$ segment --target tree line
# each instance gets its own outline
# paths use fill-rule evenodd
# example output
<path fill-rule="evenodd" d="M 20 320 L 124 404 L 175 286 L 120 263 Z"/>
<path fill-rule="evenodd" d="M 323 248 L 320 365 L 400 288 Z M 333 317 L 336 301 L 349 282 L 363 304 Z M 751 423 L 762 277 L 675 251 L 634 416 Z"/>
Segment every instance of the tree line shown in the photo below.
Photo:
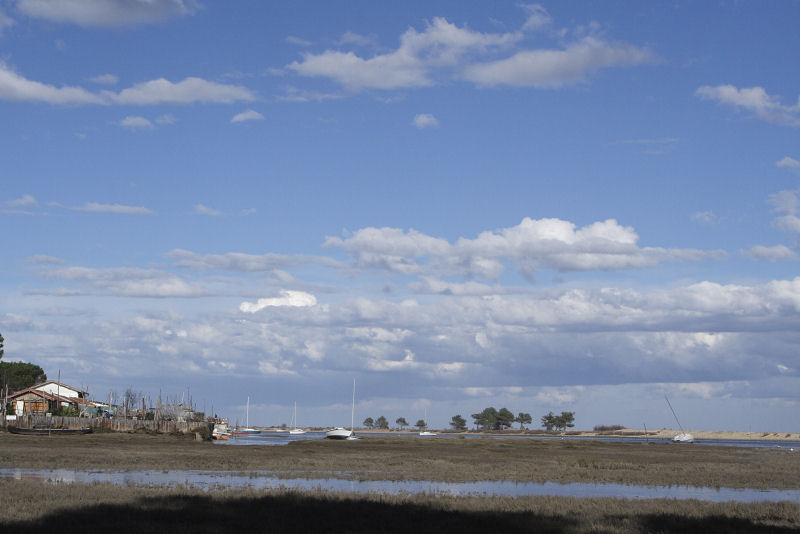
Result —
<path fill-rule="evenodd" d="M 368 417 L 363 421 L 362 425 L 369 429 L 377 428 L 378 429 L 389 429 L 390 427 L 389 422 L 385 416 L 381 416 L 376 419 Z M 404 417 L 400 417 L 395 420 L 396 425 L 402 429 L 407 426 L 411 426 Z M 422 419 L 420 419 L 413 425 L 421 430 L 427 427 L 427 423 Z"/>
<path fill-rule="evenodd" d="M 518 423 L 520 430 L 524 430 L 526 425 L 532 424 L 533 419 L 530 413 L 520 412 L 515 415 L 505 407 L 498 410 L 493 407 L 489 407 L 478 413 L 471 415 L 476 429 L 484 431 L 495 430 L 504 430 L 510 428 L 513 424 Z M 564 431 L 568 428 L 574 427 L 574 412 L 564 411 L 557 415 L 551 412 L 541 417 L 541 426 L 548 431 Z M 369 417 L 365 418 L 362 425 L 369 429 L 389 430 L 390 426 L 389 420 L 383 415 L 375 419 Z M 449 423 L 453 430 L 460 431 L 467 431 L 467 420 L 459 414 L 452 417 Z M 402 429 L 410 425 L 404 417 L 399 417 L 395 422 L 398 427 Z M 420 430 L 428 427 L 426 421 L 420 419 L 413 425 Z"/>
<path fill-rule="evenodd" d="M 525 425 L 532 424 L 533 420 L 531 414 L 524 412 L 519 412 L 516 416 L 505 407 L 498 410 L 493 407 L 488 407 L 481 412 L 471 415 L 476 428 L 483 431 L 492 430 L 504 430 L 509 428 L 515 423 L 519 423 L 520 430 L 525 429 Z M 541 418 L 541 426 L 548 431 L 559 430 L 564 431 L 568 428 L 574 427 L 574 412 L 565 411 L 556 416 L 552 411 Z M 466 420 L 459 415 L 452 417 L 450 425 L 456 430 L 466 430 Z"/>

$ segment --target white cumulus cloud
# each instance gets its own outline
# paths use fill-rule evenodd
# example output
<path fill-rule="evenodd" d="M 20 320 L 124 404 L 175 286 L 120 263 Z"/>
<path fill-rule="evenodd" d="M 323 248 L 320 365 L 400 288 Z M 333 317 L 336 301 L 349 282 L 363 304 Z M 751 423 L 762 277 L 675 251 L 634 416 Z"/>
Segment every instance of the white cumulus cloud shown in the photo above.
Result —
<path fill-rule="evenodd" d="M 776 162 L 776 166 L 782 168 L 800 168 L 800 161 L 793 158 L 787 156 Z"/>
<path fill-rule="evenodd" d="M 575 84 L 584 82 L 590 73 L 604 68 L 630 66 L 649 63 L 655 61 L 655 56 L 647 49 L 625 44 L 612 44 L 595 37 L 587 37 L 562 49 L 538 50 L 524 50 L 504 59 L 470 65 L 464 69 L 463 78 L 482 86 L 504 85 L 549 88 Z"/>
<path fill-rule="evenodd" d="M 138 116 L 127 116 L 119 122 L 119 125 L 126 128 L 134 130 L 139 129 L 151 129 L 154 127 L 151 121 L 144 117 Z"/>
<path fill-rule="evenodd" d="M 540 269 L 553 269 L 565 271 L 624 269 L 650 267 L 666 262 L 693 261 L 720 257 L 723 253 L 719 251 L 702 251 L 694 249 L 670 249 L 637 246 L 638 236 L 633 228 L 620 225 L 616 220 L 610 219 L 578 228 L 574 223 L 558 219 L 537 219 L 525 218 L 518 226 L 483 232 L 473 239 L 461 238 L 454 243 L 413 230 L 405 231 L 394 228 L 363 228 L 346 238 L 328 237 L 324 246 L 343 248 L 356 258 L 361 266 L 388 270 L 411 275 L 420 275 L 428 273 L 474 275 L 494 279 L 502 273 L 504 260 L 512 262 L 527 276 Z"/>
<path fill-rule="evenodd" d="M 5 204 L 10 207 L 33 207 L 38 206 L 38 202 L 33 196 L 29 194 L 25 194 L 20 198 L 8 201 Z"/>
<path fill-rule="evenodd" d="M 254 110 L 250 109 L 236 115 L 231 119 L 230 123 L 235 123 L 256 120 L 264 120 L 264 116 L 260 113 Z"/>
<path fill-rule="evenodd" d="M 17 73 L 0 60 L 0 100 L 39 102 L 61 105 L 182 105 L 197 103 L 232 103 L 256 100 L 256 95 L 245 87 L 214 82 L 195 77 L 190 77 L 177 82 L 172 82 L 163 78 L 140 83 L 118 92 L 107 90 L 96 93 L 74 86 L 58 86 L 28 79 Z"/>
<path fill-rule="evenodd" d="M 411 123 L 419 129 L 432 128 L 438 127 L 439 123 L 435 116 L 428 114 L 417 114 Z"/>
<path fill-rule="evenodd" d="M 194 213 L 199 215 L 214 216 L 221 216 L 222 212 L 216 209 L 208 207 L 202 204 L 198 204 L 194 206 Z"/>
<path fill-rule="evenodd" d="M 246 302 L 242 302 L 239 307 L 241 312 L 254 313 L 268 307 L 305 307 L 314 306 L 318 303 L 316 299 L 312 294 L 302 291 L 288 290 L 284 290 L 280 292 L 281 297 L 265 298 L 258 299 L 256 303 Z"/>
<path fill-rule="evenodd" d="M 648 49 L 627 44 L 610 43 L 597 37 L 588 36 L 561 49 L 534 49 L 519 47 L 527 31 L 537 30 L 550 24 L 551 18 L 545 9 L 538 5 L 526 6 L 528 17 L 519 31 L 500 33 L 484 33 L 473 30 L 466 26 L 460 27 L 441 17 L 435 17 L 421 32 L 411 27 L 400 37 L 400 46 L 393 51 L 364 58 L 351 51 L 329 50 L 319 53 L 305 53 L 302 60 L 287 65 L 287 69 L 302 76 L 327 78 L 350 90 L 418 88 L 437 84 L 441 79 L 466 80 L 482 86 L 509 85 L 539 87 L 554 87 L 582 82 L 593 72 L 603 68 L 629 66 L 653 62 L 656 57 Z"/>
<path fill-rule="evenodd" d="M 800 126 L 800 100 L 795 106 L 787 106 L 782 104 L 779 97 L 773 95 L 769 95 L 763 87 L 738 88 L 730 84 L 715 86 L 703 86 L 697 89 L 695 94 L 700 98 L 714 100 L 722 104 L 732 106 L 738 110 L 743 110 L 751 112 L 758 118 L 767 122 L 792 126 Z"/>
<path fill-rule="evenodd" d="M 172 82 L 163 78 L 140 83 L 116 93 L 105 91 L 101 95 L 110 103 L 130 105 L 190 104 L 195 103 L 231 103 L 255 100 L 255 95 L 249 90 L 240 86 L 224 84 L 210 81 L 195 77 L 190 77 L 178 82 Z"/>
<path fill-rule="evenodd" d="M 35 101 L 63 105 L 103 104 L 104 100 L 98 95 L 79 87 L 65 86 L 59 87 L 27 79 L 15 72 L 0 60 L 0 100 L 23 101 Z"/>

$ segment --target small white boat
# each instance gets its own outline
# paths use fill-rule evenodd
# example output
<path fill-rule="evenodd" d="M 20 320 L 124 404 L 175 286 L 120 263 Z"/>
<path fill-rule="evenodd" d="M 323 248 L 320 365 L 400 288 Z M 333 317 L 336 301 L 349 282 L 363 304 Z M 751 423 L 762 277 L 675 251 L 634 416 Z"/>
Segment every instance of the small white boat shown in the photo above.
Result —
<path fill-rule="evenodd" d="M 419 436 L 424 437 L 438 436 L 435 432 L 431 432 L 427 430 L 424 430 L 419 432 Z M 423 423 L 424 421 L 426 424 L 426 429 L 427 427 L 427 408 L 425 408 Z"/>
<path fill-rule="evenodd" d="M 326 432 L 326 438 L 331 439 L 341 439 L 339 440 L 349 439 L 353 434 L 352 430 L 346 429 L 342 427 L 338 427 L 331 429 Z"/>
<path fill-rule="evenodd" d="M 294 404 L 294 411 L 292 419 L 290 426 L 289 435 L 296 435 L 305 434 L 306 431 L 297 427 L 296 410 L 296 401 Z"/>
<path fill-rule="evenodd" d="M 671 441 L 674 443 L 694 443 L 694 439 L 693 435 L 689 433 L 684 431 L 680 422 L 678 419 L 676 414 L 667 396 L 665 394 L 665 399 L 680 429 L 680 433 L 674 436 Z"/>
<path fill-rule="evenodd" d="M 353 384 L 353 392 L 351 414 L 351 430 L 348 430 L 342 427 L 338 427 L 331 429 L 326 432 L 326 439 L 349 440 L 353 440 L 357 439 L 354 434 L 353 430 L 354 426 L 354 416 L 355 394 L 355 378 Z"/>
<path fill-rule="evenodd" d="M 675 443 L 694 443 L 694 438 L 692 434 L 685 432 L 681 432 L 673 437 L 671 441 Z"/>

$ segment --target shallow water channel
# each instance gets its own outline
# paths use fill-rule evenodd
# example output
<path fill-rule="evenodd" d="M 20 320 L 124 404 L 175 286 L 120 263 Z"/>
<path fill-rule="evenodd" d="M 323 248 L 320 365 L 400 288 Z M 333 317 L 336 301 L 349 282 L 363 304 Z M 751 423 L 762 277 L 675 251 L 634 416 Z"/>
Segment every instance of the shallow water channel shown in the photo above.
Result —
<path fill-rule="evenodd" d="M 414 433 L 393 432 L 385 433 L 372 432 L 363 436 L 368 437 L 380 437 L 384 436 L 399 437 L 416 437 L 420 439 L 473 439 L 478 438 L 532 440 L 558 440 L 587 441 L 655 443 L 669 443 L 671 440 L 650 438 L 605 436 L 597 437 L 573 436 L 512 435 L 456 434 L 440 434 L 435 437 L 419 438 L 418 434 Z M 286 432 L 273 432 L 265 431 L 260 434 L 235 437 L 225 441 L 215 441 L 214 444 L 219 446 L 240 445 L 258 445 L 267 446 L 286 445 L 294 441 L 316 440 L 325 438 L 325 432 L 309 432 L 298 435 L 291 435 Z M 800 451 L 800 442 L 794 441 L 733 440 L 706 439 L 702 440 L 697 439 L 693 445 L 687 445 L 769 448 L 783 449 L 794 452 Z M 675 446 L 688 446 L 684 444 Z"/>
<path fill-rule="evenodd" d="M 209 490 L 226 488 L 321 490 L 362 493 L 397 494 L 417 494 L 421 493 L 456 496 L 533 496 L 610 497 L 636 499 L 669 498 L 676 499 L 696 499 L 715 502 L 732 501 L 746 502 L 769 501 L 790 501 L 800 503 L 800 490 L 713 488 L 685 486 L 647 486 L 601 483 L 576 483 L 485 481 L 457 483 L 429 481 L 360 481 L 338 478 L 278 478 L 273 472 L 261 471 L 238 473 L 225 471 L 157 470 L 125 471 L 96 471 L 0 469 L 0 478 L 23 480 L 39 480 L 53 484 L 92 483 L 110 483 L 122 485 L 140 485 L 158 487 L 187 487 Z"/>

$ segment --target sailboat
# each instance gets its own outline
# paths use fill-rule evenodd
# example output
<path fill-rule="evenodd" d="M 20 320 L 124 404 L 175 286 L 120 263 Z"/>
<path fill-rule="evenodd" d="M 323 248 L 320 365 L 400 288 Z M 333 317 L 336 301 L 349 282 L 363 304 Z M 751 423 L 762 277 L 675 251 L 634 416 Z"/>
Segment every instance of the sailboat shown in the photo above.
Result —
<path fill-rule="evenodd" d="M 249 396 L 247 397 L 246 414 L 246 423 L 244 428 L 237 427 L 230 433 L 235 436 L 239 436 L 256 435 L 261 433 L 261 431 L 253 428 L 249 427 Z"/>
<path fill-rule="evenodd" d="M 666 395 L 665 394 L 665 399 L 678 425 L 681 432 L 673 437 L 671 441 L 674 443 L 694 443 L 694 436 L 689 433 L 684 431 Z"/>
<path fill-rule="evenodd" d="M 353 392 L 351 414 L 351 428 L 348 430 L 342 427 L 338 427 L 331 429 L 326 432 L 326 438 L 330 439 L 349 440 L 359 439 L 354 434 L 353 430 L 354 426 L 354 416 L 355 394 L 355 378 L 353 384 Z"/>
<path fill-rule="evenodd" d="M 305 434 L 305 430 L 301 429 L 297 427 L 296 408 L 296 400 L 294 406 L 294 410 L 291 424 L 290 425 L 291 427 L 289 431 L 289 435 L 294 435 Z"/>
<path fill-rule="evenodd" d="M 437 434 L 433 432 L 428 431 L 427 428 L 427 408 L 425 408 L 423 421 L 424 421 L 426 425 L 425 428 L 427 429 L 419 432 L 419 436 L 425 437 L 432 436 L 436 436 Z"/>

